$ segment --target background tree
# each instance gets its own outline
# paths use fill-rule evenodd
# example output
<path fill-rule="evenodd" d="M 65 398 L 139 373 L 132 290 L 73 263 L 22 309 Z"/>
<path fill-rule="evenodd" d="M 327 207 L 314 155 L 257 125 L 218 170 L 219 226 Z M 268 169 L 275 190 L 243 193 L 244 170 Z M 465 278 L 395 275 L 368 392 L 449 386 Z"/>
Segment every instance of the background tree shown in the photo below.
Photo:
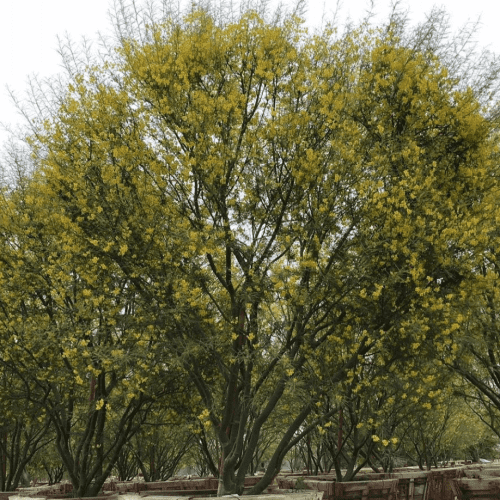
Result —
<path fill-rule="evenodd" d="M 460 292 L 463 309 L 464 328 L 458 334 L 457 341 L 461 347 L 460 354 L 449 366 L 462 377 L 465 384 L 458 388 L 459 393 L 470 402 L 471 407 L 493 430 L 496 434 L 500 436 L 500 361 L 499 357 L 500 327 L 498 304 L 500 293 L 498 285 L 499 270 L 498 263 L 498 236 L 497 223 L 493 221 L 500 211 L 496 196 L 489 204 L 490 226 L 483 226 L 483 232 L 490 236 L 486 248 L 480 249 L 477 267 L 473 282 L 463 286 Z M 492 194 L 499 192 L 496 186 Z"/>
<path fill-rule="evenodd" d="M 194 435 L 189 428 L 189 425 L 181 422 L 177 413 L 172 411 L 158 409 L 152 413 L 141 429 L 130 442 L 135 461 L 146 482 L 165 481 L 175 474 L 188 450 L 193 445 Z"/>
<path fill-rule="evenodd" d="M 28 465 L 28 471 L 35 484 L 39 482 L 48 482 L 49 485 L 55 484 L 61 482 L 64 476 L 65 469 L 59 453 L 55 444 L 55 435 L 54 440 L 50 442 L 48 446 L 38 451 Z"/>
<path fill-rule="evenodd" d="M 220 454 L 219 444 L 213 430 L 207 428 L 201 423 L 200 427 L 194 430 L 194 442 L 186 458 L 186 464 L 192 467 L 197 475 L 201 477 L 205 477 L 211 475 L 215 477 L 219 476 Z"/>
<path fill-rule="evenodd" d="M 50 420 L 38 414 L 37 407 L 28 401 L 20 400 L 16 389 L 22 382 L 11 372 L 3 364 L 0 368 L 0 378 L 2 386 L 0 397 L 0 411 L 2 415 L 2 420 L 0 424 L 0 491 L 14 491 L 20 484 L 21 480 L 33 458 L 36 454 L 46 450 L 47 446 L 55 439 L 50 427 Z"/>
<path fill-rule="evenodd" d="M 437 398 L 432 411 L 415 411 L 405 427 L 401 429 L 402 433 L 400 437 L 401 445 L 400 454 L 404 456 L 408 463 L 418 465 L 421 469 L 426 468 L 437 467 L 441 464 L 464 459 L 477 461 L 481 458 L 492 458 L 496 440 L 492 439 L 493 433 L 478 416 L 473 413 L 462 398 L 450 393 L 443 398 Z"/>
<path fill-rule="evenodd" d="M 175 393 L 180 387 L 166 372 L 167 357 L 163 354 L 160 365 L 148 345 L 141 327 L 136 324 L 140 311 L 132 295 L 127 294 L 127 284 L 112 273 L 107 278 L 101 273 L 106 266 L 96 262 L 79 262 L 59 238 L 61 234 L 52 205 L 37 206 L 39 182 L 34 178 L 10 191 L 5 191 L 2 198 L 1 243 L 2 247 L 1 304 L 2 366 L 13 377 L 12 398 L 25 401 L 26 407 L 32 407 L 42 421 L 48 421 L 56 435 L 56 446 L 77 494 L 95 496 L 113 467 L 121 448 L 138 430 L 155 401 L 168 393 Z"/>
<path fill-rule="evenodd" d="M 116 462 L 114 472 L 117 476 L 120 481 L 130 481 L 138 475 L 138 468 L 136 459 L 131 447 L 130 444 L 128 444 L 122 448 Z"/>

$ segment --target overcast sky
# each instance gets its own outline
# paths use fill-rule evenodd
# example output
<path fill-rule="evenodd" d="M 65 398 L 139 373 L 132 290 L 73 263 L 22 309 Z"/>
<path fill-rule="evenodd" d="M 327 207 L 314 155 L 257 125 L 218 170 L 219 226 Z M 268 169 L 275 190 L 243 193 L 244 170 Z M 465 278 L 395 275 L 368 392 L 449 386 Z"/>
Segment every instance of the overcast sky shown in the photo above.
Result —
<path fill-rule="evenodd" d="M 14 125 L 22 120 L 8 96 L 7 86 L 21 98 L 26 88 L 29 75 L 37 75 L 42 78 L 56 74 L 61 71 L 57 37 L 68 33 L 72 39 L 78 41 L 84 36 L 92 40 L 97 40 L 97 32 L 110 32 L 110 24 L 108 11 L 113 4 L 109 0 L 2 0 L 0 11 L 0 122 Z M 479 43 L 500 54 L 500 36 L 497 35 L 500 17 L 500 0 L 445 0 L 436 2 L 431 0 L 402 0 L 401 5 L 409 7 L 411 18 L 416 21 L 422 20 L 434 4 L 445 7 L 451 15 L 453 24 L 457 27 L 469 21 L 474 21 L 481 17 L 481 29 L 477 36 Z M 308 0 L 308 24 L 313 25 L 320 23 L 323 13 L 330 14 L 336 1 Z M 353 19 L 361 19 L 369 3 L 365 0 L 343 0 L 341 11 L 344 17 L 348 15 Z M 378 0 L 375 8 L 385 17 L 388 11 L 389 2 Z M 0 127 L 0 143 L 6 140 L 7 135 Z"/>

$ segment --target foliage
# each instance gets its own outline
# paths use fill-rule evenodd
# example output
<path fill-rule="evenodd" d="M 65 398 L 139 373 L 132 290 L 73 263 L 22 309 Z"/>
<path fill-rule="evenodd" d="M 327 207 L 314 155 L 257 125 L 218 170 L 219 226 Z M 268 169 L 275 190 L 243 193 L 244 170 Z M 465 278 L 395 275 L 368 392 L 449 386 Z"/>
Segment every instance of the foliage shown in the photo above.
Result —
<path fill-rule="evenodd" d="M 419 370 L 419 379 L 411 383 L 401 379 L 385 369 L 372 364 L 366 363 L 355 379 L 355 384 L 345 384 L 342 408 L 331 420 L 319 426 L 316 431 L 301 441 L 303 459 L 312 473 L 327 472 L 334 468 L 338 482 L 353 480 L 362 468 L 369 466 L 375 471 L 391 472 L 396 458 L 400 455 L 401 438 L 405 436 L 408 426 L 418 426 L 418 421 L 413 417 L 423 414 L 431 420 L 442 399 L 442 387 L 446 387 L 447 382 L 440 370 L 436 370 L 431 363 L 422 363 Z"/>
<path fill-rule="evenodd" d="M 99 490 L 114 464 L 121 448 L 139 428 L 153 403 L 164 395 L 178 390 L 178 384 L 171 382 L 164 371 L 167 359 L 163 356 L 161 365 L 151 355 L 141 329 L 133 324 L 138 310 L 131 295 L 126 293 L 127 284 L 112 274 L 105 278 L 97 266 L 89 267 L 77 251 L 73 255 L 61 240 L 62 233 L 57 221 L 57 211 L 52 204 L 38 204 L 37 189 L 43 182 L 35 176 L 29 181 L 4 194 L 1 200 L 2 289 L 0 293 L 2 332 L 2 365 L 15 381 L 5 398 L 7 407 L 4 417 L 12 415 L 12 402 L 22 400 L 33 409 L 41 422 L 49 422 L 56 435 L 56 445 L 64 465 L 79 495 L 94 494 Z M 98 290 L 107 294 L 97 299 L 89 295 L 93 282 Z"/>
<path fill-rule="evenodd" d="M 498 305 L 500 296 L 499 281 L 499 248 L 498 229 L 494 229 L 487 245 L 478 252 L 478 262 L 473 281 L 461 287 L 460 298 L 463 305 L 463 330 L 457 334 L 457 341 L 461 347 L 460 356 L 448 365 L 461 376 L 467 385 L 459 388 L 459 392 L 469 401 L 472 409 L 500 436 L 500 325 Z M 498 194 L 490 200 L 489 214 L 492 227 L 497 228 L 499 211 Z"/>
<path fill-rule="evenodd" d="M 481 458 L 491 458 L 497 441 L 493 438 L 493 434 L 479 417 L 472 412 L 461 396 L 449 395 L 444 398 L 434 407 L 432 412 L 420 411 L 414 411 L 413 417 L 401 431 L 401 447 L 399 451 L 409 463 L 418 465 L 421 469 L 426 468 L 437 467 L 441 464 L 457 460 L 470 460 L 477 461 Z"/>
<path fill-rule="evenodd" d="M 478 93 L 451 77 L 431 42 L 411 44 L 402 24 L 376 29 L 364 24 L 340 34 L 329 28 L 311 37 L 293 15 L 268 23 L 253 10 L 226 24 L 200 9 L 181 20 L 170 18 L 148 24 L 137 39 L 122 37 L 114 59 L 77 71 L 55 114 L 30 139 L 37 170 L 26 185 L 4 195 L 0 219 L 2 262 L 0 280 L 3 362 L 27 382 L 23 394 L 42 408 L 55 427 L 59 452 L 79 494 L 93 494 L 89 481 L 102 484 L 128 439 L 136 434 L 159 397 L 169 395 L 170 405 L 215 434 L 220 448 L 220 493 L 239 493 L 271 421 L 277 431 L 266 472 L 250 493 L 260 493 L 277 473 L 288 450 L 350 404 L 355 424 L 356 412 L 369 401 L 378 401 L 379 418 L 392 396 L 385 391 L 389 377 L 415 392 L 416 403 L 425 404 L 434 375 L 430 361 L 438 355 L 444 364 L 454 365 L 465 318 L 460 292 L 478 287 L 477 249 L 488 249 L 492 234 L 491 211 L 496 195 L 496 142 L 492 124 L 481 110 Z"/>

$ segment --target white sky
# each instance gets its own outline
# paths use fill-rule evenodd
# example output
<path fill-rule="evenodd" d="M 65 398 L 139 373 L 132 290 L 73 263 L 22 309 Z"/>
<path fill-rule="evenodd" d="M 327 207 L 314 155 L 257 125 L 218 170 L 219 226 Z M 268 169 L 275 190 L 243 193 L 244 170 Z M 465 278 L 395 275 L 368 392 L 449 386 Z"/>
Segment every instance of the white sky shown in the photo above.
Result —
<path fill-rule="evenodd" d="M 105 33 L 110 31 L 110 22 L 107 12 L 112 4 L 107 0 L 1 0 L 0 13 L 0 123 L 14 125 L 23 122 L 8 95 L 7 86 L 21 98 L 27 86 L 28 75 L 37 75 L 41 78 L 48 77 L 61 71 L 60 58 L 57 52 L 57 36 L 64 36 L 67 32 L 75 42 L 83 36 L 96 41 L 98 31 Z M 412 20 L 421 21 L 434 4 L 445 7 L 452 17 L 452 24 L 457 27 L 467 22 L 477 20 L 480 16 L 482 26 L 477 38 L 480 44 L 500 54 L 500 35 L 498 35 L 500 16 L 500 1 L 496 0 L 417 0 L 402 0 L 401 5 L 409 7 Z M 335 0 L 308 0 L 308 22 L 312 25 L 319 23 L 323 12 L 330 13 L 335 5 Z M 355 20 L 361 18 L 369 5 L 367 0 L 343 0 L 341 12 Z M 377 0 L 375 9 L 385 16 L 388 10 L 389 0 Z M 0 126 L 0 144 L 6 140 L 7 134 Z"/>

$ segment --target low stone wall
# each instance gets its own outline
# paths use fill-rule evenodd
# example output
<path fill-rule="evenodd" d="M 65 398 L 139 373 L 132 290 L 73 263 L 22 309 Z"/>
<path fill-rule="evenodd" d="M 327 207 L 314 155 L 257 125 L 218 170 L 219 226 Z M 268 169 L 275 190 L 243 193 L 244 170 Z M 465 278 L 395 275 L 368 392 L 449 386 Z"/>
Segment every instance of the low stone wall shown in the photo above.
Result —
<path fill-rule="evenodd" d="M 277 478 L 280 488 L 293 490 L 299 487 L 323 491 L 325 500 L 340 500 L 344 498 L 357 498 L 354 492 L 355 488 L 361 491 L 370 492 L 368 498 L 379 498 L 383 500 L 438 500 L 454 500 L 453 491 L 451 485 L 452 480 L 464 475 L 464 468 L 459 467 L 426 471 L 413 470 L 409 472 L 381 473 L 380 474 L 369 472 L 361 474 L 356 477 L 357 481 L 339 482 L 332 480 L 321 480 L 317 477 L 313 480 L 303 476 L 301 480 L 297 476 Z M 391 488 L 386 488 L 389 483 Z M 352 488 L 353 494 L 349 493 Z"/>
<path fill-rule="evenodd" d="M 453 492 L 455 500 L 496 500 L 500 499 L 500 477 L 486 477 L 475 479 L 466 478 L 454 479 L 452 486 Z"/>
<path fill-rule="evenodd" d="M 278 476 L 274 485 L 268 489 L 268 494 L 259 495 L 258 500 L 283 500 L 283 495 L 292 500 L 340 500 L 356 498 L 364 498 L 386 500 L 454 500 L 461 495 L 460 490 L 483 482 L 481 487 L 477 486 L 478 490 L 484 491 L 489 484 L 495 494 L 489 498 L 500 499 L 500 493 L 495 489 L 500 482 L 500 466 L 496 464 L 472 464 L 463 466 L 421 471 L 414 469 L 399 470 L 389 474 L 380 474 L 369 472 L 363 472 L 357 477 L 358 481 L 336 482 L 332 474 L 313 476 L 298 475 Z M 106 493 L 94 500 L 138 500 L 146 496 L 148 500 L 165 500 L 166 495 L 171 500 L 181 499 L 186 500 L 186 496 L 202 499 L 215 494 L 218 487 L 218 480 L 212 477 L 206 478 L 181 479 L 177 478 L 167 481 L 148 483 L 143 481 L 127 482 L 116 482 L 112 481 L 105 483 Z M 71 483 L 65 482 L 50 486 L 46 485 L 29 488 L 20 488 L 14 492 L 5 492 L 0 494 L 0 500 L 51 500 L 70 497 L 72 489 Z M 262 478 L 253 476 L 246 479 L 244 487 L 248 488 L 256 484 Z M 245 495 L 245 499 L 251 500 L 251 496 Z"/>

